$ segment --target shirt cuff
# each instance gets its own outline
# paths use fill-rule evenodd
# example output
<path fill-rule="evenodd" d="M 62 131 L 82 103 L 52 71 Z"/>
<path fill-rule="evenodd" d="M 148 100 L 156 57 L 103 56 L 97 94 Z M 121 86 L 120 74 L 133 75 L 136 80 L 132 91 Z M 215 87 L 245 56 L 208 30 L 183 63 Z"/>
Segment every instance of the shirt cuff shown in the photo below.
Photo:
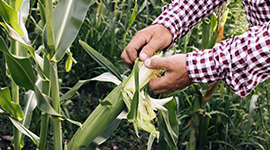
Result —
<path fill-rule="evenodd" d="M 205 83 L 210 83 L 223 79 L 223 75 L 222 77 L 219 73 L 220 69 L 220 65 L 214 59 L 214 54 L 212 49 L 205 49 L 205 50 L 190 52 L 192 53 L 187 53 L 186 58 L 187 72 L 188 70 L 189 77 L 194 83 L 198 82 Z"/>

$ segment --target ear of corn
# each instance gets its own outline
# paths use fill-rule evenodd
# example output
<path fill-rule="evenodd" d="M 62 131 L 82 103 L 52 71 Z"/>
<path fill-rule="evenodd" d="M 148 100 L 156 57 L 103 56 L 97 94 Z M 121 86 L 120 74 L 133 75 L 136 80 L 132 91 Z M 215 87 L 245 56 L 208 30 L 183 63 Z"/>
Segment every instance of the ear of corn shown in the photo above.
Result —
<path fill-rule="evenodd" d="M 156 117 L 152 103 L 153 103 L 147 93 L 143 94 L 143 89 L 146 84 L 158 73 L 158 71 L 146 68 L 141 61 L 137 60 L 131 73 L 130 76 L 117 86 L 97 107 L 90 115 L 84 123 L 82 127 L 78 129 L 76 133 L 73 137 L 68 145 L 68 149 L 72 150 L 76 149 L 77 150 L 84 149 L 111 123 L 126 107 L 128 110 L 128 120 L 133 122 L 135 131 L 138 136 L 138 129 L 141 129 L 151 133 L 152 137 L 158 135 L 158 131 L 156 131 L 155 126 L 150 122 Z M 161 53 L 160 55 L 154 57 L 161 57 Z"/>

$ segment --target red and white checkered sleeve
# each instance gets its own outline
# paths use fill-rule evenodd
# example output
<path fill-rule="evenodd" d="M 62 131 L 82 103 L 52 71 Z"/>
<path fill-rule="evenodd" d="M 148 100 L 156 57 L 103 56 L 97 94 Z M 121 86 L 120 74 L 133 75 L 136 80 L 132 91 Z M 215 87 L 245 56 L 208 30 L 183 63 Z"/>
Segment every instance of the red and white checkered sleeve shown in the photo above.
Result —
<path fill-rule="evenodd" d="M 166 27 L 172 33 L 173 39 L 173 43 L 174 43 L 182 36 L 188 33 L 189 30 L 206 17 L 228 0 L 171 0 L 173 1 L 169 4 L 163 7 L 163 11 L 159 17 L 154 20 L 152 24 L 161 24 Z"/>
<path fill-rule="evenodd" d="M 198 82 L 209 83 L 220 80 L 224 80 L 230 87 L 234 92 L 236 94 L 242 97 L 244 97 L 250 93 L 258 84 L 269 78 L 270 74 L 270 22 L 266 22 L 260 26 L 255 26 L 251 28 L 242 35 L 221 42 L 215 45 L 213 49 L 207 49 L 200 51 L 195 51 L 187 54 L 186 60 L 188 73 L 190 78 L 194 82 Z"/>

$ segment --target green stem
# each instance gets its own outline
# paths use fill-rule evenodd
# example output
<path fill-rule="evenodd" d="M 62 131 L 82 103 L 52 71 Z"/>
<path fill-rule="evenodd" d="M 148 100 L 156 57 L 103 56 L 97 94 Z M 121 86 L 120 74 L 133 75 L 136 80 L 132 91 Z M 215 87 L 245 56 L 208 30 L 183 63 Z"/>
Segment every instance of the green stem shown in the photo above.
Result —
<path fill-rule="evenodd" d="M 196 92 L 196 97 L 194 101 L 194 104 L 193 115 L 191 119 L 191 126 L 190 137 L 189 141 L 188 150 L 196 150 L 196 146 L 197 138 L 199 123 L 200 119 L 199 121 L 199 114 L 197 112 L 198 108 L 199 110 L 201 106 L 201 97 L 197 91 L 196 90 L 194 86 L 195 85 L 190 85 L 195 89 L 194 92 L 195 94 Z"/>
<path fill-rule="evenodd" d="M 47 113 L 43 112 L 42 111 L 41 120 L 41 125 L 40 134 L 40 138 L 39 149 L 41 150 L 45 150 L 46 140 L 48 128 L 49 115 Z"/>
<path fill-rule="evenodd" d="M 13 129 L 14 145 L 14 150 L 19 150 L 21 149 L 20 144 L 21 138 L 20 131 L 14 126 L 13 125 Z M 19 104 L 19 88 L 14 81 L 11 82 L 12 96 L 12 101 L 17 104 Z M 15 42 L 17 41 L 11 39 L 11 43 L 10 48 L 11 53 L 15 55 L 18 55 L 18 42 Z"/>
<path fill-rule="evenodd" d="M 53 101 L 52 102 L 53 107 L 57 113 L 58 111 L 59 115 L 61 113 L 60 104 L 59 89 L 58 76 L 57 67 L 57 63 L 51 62 L 52 66 L 50 67 L 51 77 L 51 97 Z M 53 123 L 54 141 L 55 150 L 62 150 L 62 135 L 61 124 L 61 120 L 57 117 L 53 117 Z"/>
<path fill-rule="evenodd" d="M 52 0 L 46 0 L 45 2 L 46 6 L 45 7 L 46 15 L 46 19 L 47 35 L 47 44 L 49 51 L 48 53 L 50 54 L 50 58 L 52 57 L 55 51 L 55 47 L 54 46 L 55 42 L 54 31 L 54 20 L 53 9 L 53 5 Z"/>
<path fill-rule="evenodd" d="M 20 144 L 21 138 L 20 134 L 21 134 L 19 130 L 14 126 L 13 125 L 13 129 L 14 145 L 14 150 L 19 150 L 21 149 Z M 13 102 L 17 103 L 18 105 L 19 103 L 19 87 L 16 85 L 14 81 L 12 81 L 12 98 Z"/>
<path fill-rule="evenodd" d="M 44 112 L 43 111 L 41 117 L 41 121 L 40 138 L 39 149 L 41 150 L 45 150 L 46 141 L 48 128 L 49 116 L 50 115 Z M 46 56 L 44 56 L 44 73 L 47 77 L 48 78 L 50 79 L 50 63 Z M 47 95 L 49 96 L 50 94 L 50 82 L 46 81 L 43 81 L 42 84 L 42 92 Z"/>
<path fill-rule="evenodd" d="M 54 24 L 53 5 L 52 0 L 46 0 L 45 3 L 46 18 L 47 36 L 47 44 L 48 48 L 47 51 L 49 55 L 49 60 L 54 55 L 55 51 L 55 45 L 54 28 Z M 50 96 L 52 99 L 52 103 L 53 107 L 57 113 L 58 111 L 59 115 L 61 111 L 60 106 L 59 87 L 58 80 L 57 63 L 53 62 L 49 62 L 51 63 L 50 68 Z M 62 139 L 61 122 L 59 118 L 57 117 L 53 117 L 53 129 L 54 135 L 53 140 L 54 138 L 54 149 L 57 150 L 62 150 Z"/>

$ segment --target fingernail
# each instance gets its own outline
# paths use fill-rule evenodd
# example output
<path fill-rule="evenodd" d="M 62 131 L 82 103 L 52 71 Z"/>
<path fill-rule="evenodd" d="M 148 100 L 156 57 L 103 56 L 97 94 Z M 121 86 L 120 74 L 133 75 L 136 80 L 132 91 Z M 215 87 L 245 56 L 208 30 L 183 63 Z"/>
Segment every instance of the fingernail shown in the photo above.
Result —
<path fill-rule="evenodd" d="M 149 67 L 151 63 L 151 59 L 146 59 L 144 63 L 146 67 Z"/>
<path fill-rule="evenodd" d="M 145 53 L 141 53 L 140 56 L 141 59 L 144 60 L 148 57 L 147 56 Z"/>

